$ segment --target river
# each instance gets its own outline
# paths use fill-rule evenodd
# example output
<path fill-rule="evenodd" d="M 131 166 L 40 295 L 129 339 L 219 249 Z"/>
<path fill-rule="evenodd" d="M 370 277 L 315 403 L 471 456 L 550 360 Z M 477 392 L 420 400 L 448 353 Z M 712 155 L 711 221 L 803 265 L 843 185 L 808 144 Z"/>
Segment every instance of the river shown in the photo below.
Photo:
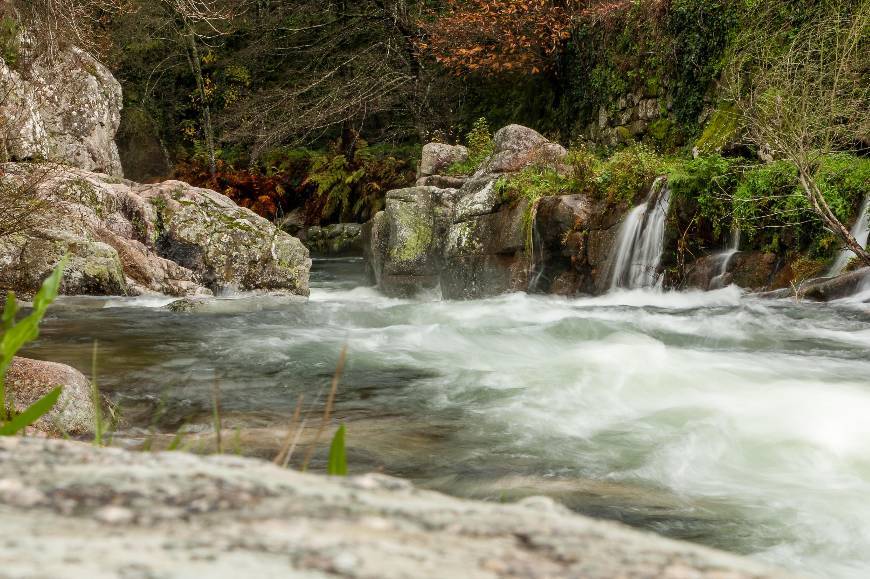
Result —
<path fill-rule="evenodd" d="M 285 427 L 301 392 L 312 405 L 321 404 L 343 345 L 348 345 L 348 359 L 336 403 L 336 418 L 347 423 L 351 471 L 378 469 L 448 493 L 491 500 L 512 500 L 531 494 L 549 494 L 577 511 L 752 556 L 811 575 L 834 577 L 870 577 L 870 306 L 855 302 L 820 304 L 756 299 L 733 286 L 710 292 L 668 293 L 620 289 L 602 297 L 573 299 L 516 294 L 478 301 L 446 302 L 431 296 L 413 300 L 391 299 L 365 286 L 360 259 L 316 261 L 310 301 L 261 309 L 262 298 L 226 302 L 236 310 L 223 313 L 174 313 L 158 308 L 169 300 L 64 298 L 50 311 L 41 338 L 27 353 L 88 369 L 96 339 L 99 385 L 123 411 L 117 444 L 139 444 L 151 431 L 210 430 L 212 397 L 217 383 L 226 424 L 267 437 Z M 268 444 L 254 445 L 241 450 L 266 456 Z"/>

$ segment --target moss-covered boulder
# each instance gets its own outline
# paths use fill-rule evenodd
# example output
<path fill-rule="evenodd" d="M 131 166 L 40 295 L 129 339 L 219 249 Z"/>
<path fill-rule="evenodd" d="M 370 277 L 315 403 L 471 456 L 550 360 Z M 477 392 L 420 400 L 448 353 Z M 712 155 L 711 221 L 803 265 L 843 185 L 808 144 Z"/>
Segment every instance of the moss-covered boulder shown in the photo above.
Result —
<path fill-rule="evenodd" d="M 310 261 L 307 249 L 295 238 L 221 194 L 176 181 L 145 186 L 78 169 L 20 164 L 0 165 L 4 187 L 14 188 L 16 184 L 32 182 L 34 173 L 40 176 L 34 193 L 43 199 L 37 206 L 38 216 L 23 230 L 0 239 L 0 289 L 10 289 L 24 295 L 32 295 L 65 253 L 71 257 L 60 290 L 66 295 L 137 295 L 155 293 L 180 296 L 203 295 L 228 291 L 263 291 L 307 296 Z"/>

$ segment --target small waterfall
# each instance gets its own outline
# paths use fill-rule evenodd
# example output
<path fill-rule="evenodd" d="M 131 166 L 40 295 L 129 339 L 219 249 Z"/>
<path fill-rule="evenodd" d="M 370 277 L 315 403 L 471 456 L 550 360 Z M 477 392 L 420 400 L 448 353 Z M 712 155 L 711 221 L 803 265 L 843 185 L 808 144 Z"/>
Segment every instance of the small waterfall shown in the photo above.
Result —
<path fill-rule="evenodd" d="M 851 233 L 861 246 L 866 247 L 870 233 L 870 195 L 868 195 L 862 203 L 856 222 L 852 228 Z M 827 273 L 828 276 L 836 276 L 841 274 L 845 269 L 851 259 L 855 255 L 850 249 L 844 249 L 840 251 L 833 264 Z"/>
<path fill-rule="evenodd" d="M 658 177 L 652 186 L 645 202 L 633 208 L 624 221 L 620 228 L 617 240 L 615 257 L 612 263 L 611 289 L 626 288 L 630 289 L 659 286 L 660 278 L 657 272 L 663 249 L 665 225 L 670 201 L 670 190 L 664 177 Z"/>
<path fill-rule="evenodd" d="M 739 252 L 740 236 L 740 231 L 736 228 L 732 230 L 729 248 L 718 254 L 717 259 L 720 263 L 718 274 L 712 278 L 709 285 L 709 289 L 721 289 L 724 285 L 724 278 L 728 271 L 728 267 L 733 257 Z"/>

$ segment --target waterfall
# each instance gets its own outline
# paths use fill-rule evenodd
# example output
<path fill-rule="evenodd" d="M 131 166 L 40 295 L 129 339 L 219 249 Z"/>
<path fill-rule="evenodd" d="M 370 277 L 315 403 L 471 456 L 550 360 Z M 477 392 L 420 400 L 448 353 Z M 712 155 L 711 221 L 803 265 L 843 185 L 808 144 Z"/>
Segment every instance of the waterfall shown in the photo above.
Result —
<path fill-rule="evenodd" d="M 864 200 L 859 211 L 858 217 L 851 230 L 851 234 L 858 242 L 861 246 L 866 247 L 868 240 L 868 234 L 870 234 L 870 194 Z M 829 276 L 836 276 L 842 273 L 851 259 L 855 254 L 850 250 L 845 248 L 841 250 L 827 274 Z"/>
<path fill-rule="evenodd" d="M 723 251 L 716 256 L 720 264 L 718 274 L 712 278 L 709 285 L 709 289 L 719 289 L 724 287 L 724 277 L 728 271 L 728 267 L 732 259 L 739 251 L 740 237 L 740 231 L 736 228 L 732 230 L 729 248 Z"/>
<path fill-rule="evenodd" d="M 658 177 L 652 186 L 645 202 L 632 209 L 620 227 L 612 267 L 611 289 L 654 287 L 660 283 L 660 277 L 657 272 L 663 248 L 665 224 L 670 203 L 670 191 L 665 177 Z"/>

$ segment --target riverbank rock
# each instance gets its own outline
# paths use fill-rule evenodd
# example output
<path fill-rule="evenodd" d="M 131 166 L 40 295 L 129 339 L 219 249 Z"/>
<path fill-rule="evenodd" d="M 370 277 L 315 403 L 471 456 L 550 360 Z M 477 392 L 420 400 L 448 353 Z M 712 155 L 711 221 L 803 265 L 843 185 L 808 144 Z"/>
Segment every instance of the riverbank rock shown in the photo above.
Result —
<path fill-rule="evenodd" d="M 356 223 L 339 223 L 321 227 L 319 226 L 310 227 L 300 235 L 300 239 L 313 255 L 332 257 L 353 256 L 359 256 L 363 254 L 363 239 L 361 234 L 362 226 Z"/>
<path fill-rule="evenodd" d="M 0 161 L 13 160 L 50 159 L 87 170 L 122 176 L 122 167 L 114 138 L 119 125 L 122 102 L 121 86 L 106 67 L 82 50 L 73 47 L 59 52 L 52 62 L 31 55 L 25 39 L 17 39 L 19 56 L 13 63 L 0 59 L 0 115 L 4 119 L 0 147 Z"/>
<path fill-rule="evenodd" d="M 298 295 L 308 294 L 309 253 L 299 240 L 275 228 L 269 221 L 238 205 L 224 195 L 175 180 L 146 186 L 71 167 L 7 163 L 0 166 L 0 176 L 6 186 L 34 182 L 34 194 L 41 198 L 39 217 L 28 229 L 0 239 L 0 288 L 31 296 L 66 252 L 71 258 L 60 289 L 66 295 L 139 295 L 153 293 L 181 296 L 257 290 Z"/>
<path fill-rule="evenodd" d="M 282 469 L 265 462 L 233 456 L 200 457 L 178 452 L 138 453 L 61 441 L 14 438 L 0 440 L 0 531 L 7 538 L 2 557 L 3 572 L 10 577 L 40 576 L 257 577 L 428 577 L 509 578 L 579 577 L 589 578 L 702 577 L 735 579 L 785 577 L 784 573 L 740 557 L 631 530 L 614 523 L 597 521 L 573 514 L 547 498 L 530 498 L 513 505 L 462 500 L 419 489 L 404 481 L 376 474 L 344 478 L 329 478 Z"/>
<path fill-rule="evenodd" d="M 54 408 L 32 425 L 33 429 L 52 436 L 80 435 L 92 432 L 95 422 L 95 407 L 89 380 L 79 371 L 69 366 L 59 363 L 15 357 L 7 371 L 5 383 L 8 397 L 16 411 L 22 411 L 58 386 L 63 386 L 62 394 Z"/>

